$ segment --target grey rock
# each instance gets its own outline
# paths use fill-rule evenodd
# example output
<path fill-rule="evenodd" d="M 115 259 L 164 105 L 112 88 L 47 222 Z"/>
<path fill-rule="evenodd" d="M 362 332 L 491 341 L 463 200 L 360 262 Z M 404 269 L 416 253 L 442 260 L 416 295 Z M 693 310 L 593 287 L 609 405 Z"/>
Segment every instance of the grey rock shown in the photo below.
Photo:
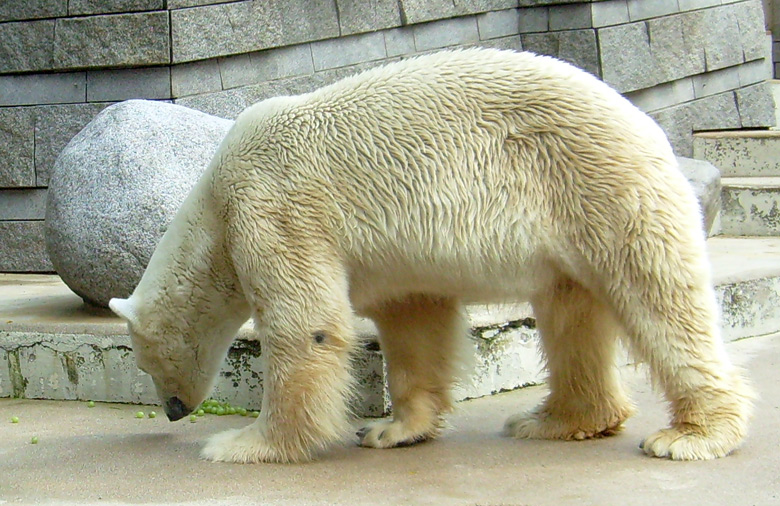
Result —
<path fill-rule="evenodd" d="M 39 106 L 34 108 L 35 116 L 35 162 L 36 184 L 40 186 L 47 186 L 57 157 L 70 140 L 102 110 L 111 103 L 95 103 L 93 104 L 78 104 Z"/>
<path fill-rule="evenodd" d="M 55 22 L 53 19 L 27 22 L 0 23 L 0 73 L 32 71 L 51 68 L 52 63 L 52 52 Z"/>
<path fill-rule="evenodd" d="M 698 160 L 682 157 L 677 158 L 680 170 L 688 180 L 692 187 L 701 207 L 703 219 L 703 226 L 705 233 L 709 233 L 721 207 L 721 188 L 720 171 L 713 165 L 706 161 Z"/>
<path fill-rule="evenodd" d="M 167 10 L 143 13 L 105 15 L 56 19 L 53 65 L 59 69 L 93 67 L 138 66 L 170 63 L 170 44 L 168 14 Z"/>
<path fill-rule="evenodd" d="M 35 118 L 32 109 L 20 107 L 0 108 L 0 187 L 6 188 L 35 186 L 34 154 L 34 138 L 33 131 Z"/>
<path fill-rule="evenodd" d="M 31 221 L 0 221 L 0 236 L 2 240 L 0 244 L 0 272 L 23 272 L 27 273 L 38 272 L 53 272 L 53 267 L 46 254 L 44 235 L 44 222 L 39 220 Z"/>
<path fill-rule="evenodd" d="M 232 122 L 175 105 L 157 102 L 133 100 L 108 107 L 75 136 L 58 157 L 49 186 L 46 216 L 46 247 L 53 265 L 65 283 L 84 300 L 105 307 L 111 297 L 128 297 L 140 279 L 157 243 L 188 193 L 208 164 Z"/>

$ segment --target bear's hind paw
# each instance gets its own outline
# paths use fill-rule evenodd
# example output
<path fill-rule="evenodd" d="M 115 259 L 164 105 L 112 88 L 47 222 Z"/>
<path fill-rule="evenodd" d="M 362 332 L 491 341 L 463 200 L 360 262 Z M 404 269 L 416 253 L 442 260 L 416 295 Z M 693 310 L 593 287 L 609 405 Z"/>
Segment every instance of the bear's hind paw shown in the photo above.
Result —
<path fill-rule="evenodd" d="M 707 436 L 694 430 L 683 430 L 672 427 L 658 431 L 647 438 L 640 444 L 640 448 L 649 456 L 679 460 L 709 460 L 726 456 L 738 446 L 738 441 L 723 440 L 713 436 Z"/>

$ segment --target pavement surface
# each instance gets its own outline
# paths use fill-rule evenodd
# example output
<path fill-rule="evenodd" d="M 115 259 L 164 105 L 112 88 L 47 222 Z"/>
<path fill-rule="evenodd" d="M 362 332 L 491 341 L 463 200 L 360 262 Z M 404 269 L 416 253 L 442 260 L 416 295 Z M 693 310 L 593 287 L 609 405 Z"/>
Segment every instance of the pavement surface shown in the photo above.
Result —
<path fill-rule="evenodd" d="M 60 505 L 83 504 L 243 505 L 406 504 L 435 505 L 664 505 L 669 504 L 778 505 L 780 496 L 780 333 L 733 342 L 727 345 L 733 360 L 746 369 L 760 395 L 749 437 L 741 449 L 724 459 L 702 462 L 675 462 L 647 457 L 637 447 L 642 438 L 666 424 L 665 404 L 653 393 L 642 367 L 626 367 L 622 371 L 639 410 L 619 436 L 580 442 L 511 440 L 499 434 L 505 417 L 532 407 L 545 396 L 545 387 L 534 387 L 461 403 L 449 420 L 453 427 L 437 440 L 407 448 L 380 450 L 359 448 L 350 442 L 335 448 L 316 462 L 298 465 L 259 464 L 255 465 L 217 464 L 201 460 L 197 455 L 205 437 L 221 430 L 243 426 L 251 421 L 241 416 L 207 416 L 196 421 L 168 422 L 164 417 L 135 419 L 137 410 L 163 412 L 157 407 L 103 404 L 90 408 L 83 402 L 0 399 L 0 504 Z M 14 415 L 20 422 L 9 422 Z"/>

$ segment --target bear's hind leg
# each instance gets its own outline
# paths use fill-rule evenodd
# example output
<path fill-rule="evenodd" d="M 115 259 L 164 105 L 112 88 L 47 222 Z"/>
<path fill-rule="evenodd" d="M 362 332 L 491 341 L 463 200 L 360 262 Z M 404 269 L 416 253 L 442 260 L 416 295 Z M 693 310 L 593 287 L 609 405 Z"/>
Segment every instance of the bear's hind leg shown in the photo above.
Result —
<path fill-rule="evenodd" d="M 661 387 L 671 406 L 672 419 L 670 426 L 651 435 L 642 442 L 641 447 L 648 455 L 679 460 L 706 460 L 725 456 L 737 448 L 745 436 L 753 398 L 752 391 L 738 370 L 730 363 L 719 335 L 716 316 L 716 301 L 707 276 L 701 275 L 700 268 L 693 267 L 685 277 L 679 278 L 674 274 L 664 281 L 664 286 L 647 287 L 643 290 L 628 286 L 639 298 L 628 299 L 626 318 L 632 350 L 637 358 L 649 365 L 654 382 Z"/>
<path fill-rule="evenodd" d="M 622 424 L 633 412 L 633 407 L 623 391 L 615 361 L 620 327 L 610 310 L 581 285 L 566 277 L 560 277 L 531 299 L 549 372 L 548 383 L 550 393 L 543 403 L 531 412 L 510 417 L 505 424 L 505 434 L 519 438 L 578 440 L 613 435 L 622 428 Z"/>
<path fill-rule="evenodd" d="M 361 447 L 388 448 L 413 444 L 437 436 L 442 427 L 443 415 L 452 409 L 451 388 L 456 381 L 466 353 L 464 347 L 467 343 L 462 314 L 459 304 L 454 300 L 415 295 L 400 301 L 388 302 L 369 313 L 379 329 L 381 347 L 387 363 L 389 388 L 393 407 L 393 418 L 389 421 L 376 422 L 364 428 L 359 433 Z"/>

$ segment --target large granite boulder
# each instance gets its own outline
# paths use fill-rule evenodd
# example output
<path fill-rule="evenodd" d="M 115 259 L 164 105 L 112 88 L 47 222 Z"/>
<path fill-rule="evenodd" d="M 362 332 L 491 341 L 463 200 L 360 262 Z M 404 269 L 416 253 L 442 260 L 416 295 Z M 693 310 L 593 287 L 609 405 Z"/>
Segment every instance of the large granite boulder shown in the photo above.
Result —
<path fill-rule="evenodd" d="M 721 208 L 721 187 L 720 170 L 707 161 L 691 159 L 678 156 L 677 160 L 681 171 L 689 181 L 697 197 L 702 211 L 704 231 L 708 234 L 711 232 L 714 222 Z"/>
<path fill-rule="evenodd" d="M 107 107 L 72 139 L 57 159 L 49 186 L 45 225 L 47 251 L 56 271 L 71 289 L 89 303 L 106 307 L 111 297 L 128 297 L 138 283 L 156 245 L 181 204 L 204 170 L 233 122 L 176 105 L 153 101 L 133 100 Z"/>

